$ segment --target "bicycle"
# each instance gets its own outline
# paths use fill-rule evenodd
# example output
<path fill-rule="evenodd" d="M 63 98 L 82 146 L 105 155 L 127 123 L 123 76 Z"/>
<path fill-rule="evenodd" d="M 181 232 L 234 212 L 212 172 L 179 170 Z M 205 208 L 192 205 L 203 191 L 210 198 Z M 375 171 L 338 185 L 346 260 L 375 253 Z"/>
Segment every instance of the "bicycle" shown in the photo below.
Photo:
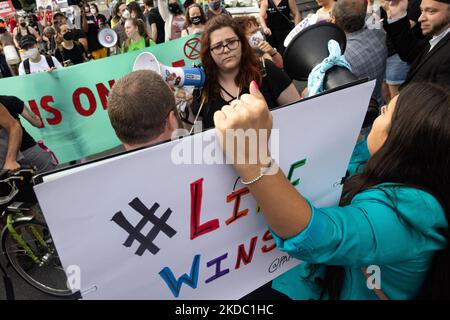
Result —
<path fill-rule="evenodd" d="M 54 296 L 65 297 L 74 297 L 74 293 L 68 287 L 66 273 L 62 266 L 48 228 L 39 207 L 37 199 L 32 188 L 33 184 L 32 179 L 35 173 L 34 168 L 27 168 L 11 173 L 7 172 L 0 173 L 0 223 L 4 224 L 0 239 L 2 252 L 6 257 L 9 265 L 29 284 L 40 291 Z"/>

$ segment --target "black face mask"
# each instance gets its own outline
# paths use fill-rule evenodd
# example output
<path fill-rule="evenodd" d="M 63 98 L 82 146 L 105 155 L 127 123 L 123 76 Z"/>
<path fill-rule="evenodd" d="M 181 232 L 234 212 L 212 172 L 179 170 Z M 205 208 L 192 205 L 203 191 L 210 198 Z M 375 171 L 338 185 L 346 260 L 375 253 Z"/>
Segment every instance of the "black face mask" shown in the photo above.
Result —
<path fill-rule="evenodd" d="M 23 22 L 21 23 L 20 24 L 21 27 L 26 27 L 26 22 Z"/>
<path fill-rule="evenodd" d="M 172 3 L 174 4 L 169 4 L 169 11 L 173 14 L 180 14 L 181 12 L 180 6 L 176 3 Z"/>
<path fill-rule="evenodd" d="M 73 32 L 69 31 L 67 32 L 63 35 L 64 40 L 69 41 L 74 40 L 74 36 Z"/>
<path fill-rule="evenodd" d="M 191 17 L 191 20 L 194 25 L 198 25 L 201 24 L 202 20 L 201 22 L 201 17 L 199 16 L 194 16 L 196 17 Z"/>

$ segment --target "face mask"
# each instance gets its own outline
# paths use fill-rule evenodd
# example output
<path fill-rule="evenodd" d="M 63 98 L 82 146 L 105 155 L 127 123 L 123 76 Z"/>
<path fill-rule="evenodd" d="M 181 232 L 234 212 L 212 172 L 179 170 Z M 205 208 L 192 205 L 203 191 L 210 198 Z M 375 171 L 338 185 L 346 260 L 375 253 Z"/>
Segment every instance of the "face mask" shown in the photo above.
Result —
<path fill-rule="evenodd" d="M 258 48 L 258 44 L 260 41 L 264 41 L 265 39 L 264 35 L 262 34 L 260 30 L 258 30 L 250 36 L 249 40 L 250 46 L 254 48 Z"/>
<path fill-rule="evenodd" d="M 21 22 L 20 25 L 22 27 L 26 27 L 26 22 Z"/>
<path fill-rule="evenodd" d="M 212 9 L 217 11 L 221 6 L 221 5 L 220 1 L 216 1 L 218 2 L 214 2 L 209 4 Z"/>
<path fill-rule="evenodd" d="M 38 49 L 36 48 L 30 48 L 32 49 L 27 50 L 27 56 L 32 59 L 34 59 L 38 57 L 39 53 Z"/>
<path fill-rule="evenodd" d="M 97 12 L 97 10 L 95 9 L 90 9 L 91 14 L 96 14 Z"/>
<path fill-rule="evenodd" d="M 7 31 L 6 28 L 2 27 L 0 27 L 0 34 L 5 33 Z"/>
<path fill-rule="evenodd" d="M 172 3 L 174 4 L 169 4 L 169 10 L 172 14 L 176 14 L 181 13 L 181 11 L 179 5 L 176 3 Z"/>
<path fill-rule="evenodd" d="M 130 12 L 127 10 L 126 10 L 122 13 L 122 17 L 125 19 L 129 19 L 130 17 Z"/>
<path fill-rule="evenodd" d="M 197 25 L 201 23 L 201 17 L 199 16 L 193 16 L 195 17 L 191 17 L 191 20 L 194 25 Z"/>
<path fill-rule="evenodd" d="M 71 41 L 74 40 L 74 34 L 70 31 L 67 32 L 63 35 L 63 39 L 67 41 Z"/>

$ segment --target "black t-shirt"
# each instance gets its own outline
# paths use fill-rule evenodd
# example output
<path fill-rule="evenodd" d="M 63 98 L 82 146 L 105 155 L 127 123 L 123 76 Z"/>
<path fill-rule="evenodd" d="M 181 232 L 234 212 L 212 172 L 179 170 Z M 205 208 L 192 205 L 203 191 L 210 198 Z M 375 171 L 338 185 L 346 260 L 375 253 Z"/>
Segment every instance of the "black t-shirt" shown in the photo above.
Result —
<path fill-rule="evenodd" d="M 99 29 L 97 23 L 98 20 L 93 16 L 87 16 L 86 19 L 87 19 L 88 27 L 87 37 L 88 43 L 88 49 L 89 53 L 103 48 L 103 46 L 99 43 L 98 38 L 98 33 Z"/>
<path fill-rule="evenodd" d="M 13 118 L 19 120 L 19 115 L 23 112 L 24 106 L 24 102 L 16 97 L 12 96 L 8 96 L 0 95 L 0 103 L 4 105 Z M 22 142 L 20 147 L 20 151 L 23 151 L 37 144 L 35 141 L 27 132 L 21 124 L 23 133 L 22 134 Z"/>
<path fill-rule="evenodd" d="M 65 61 L 70 60 L 72 64 L 79 64 L 84 62 L 83 55 L 85 52 L 84 48 L 80 43 L 76 42 L 75 42 L 73 48 L 69 50 L 61 46 L 55 51 L 55 57 L 62 63 Z"/>
<path fill-rule="evenodd" d="M 262 83 L 260 87 L 260 91 L 264 96 L 270 110 L 271 109 L 278 107 L 277 99 L 280 95 L 292 82 L 288 75 L 284 71 L 280 69 L 270 60 L 264 60 L 265 66 L 265 71 L 266 75 L 262 78 Z M 225 105 L 229 104 L 233 99 L 226 101 L 220 96 L 214 96 L 209 94 L 208 102 L 203 106 L 200 116 L 201 114 L 203 121 L 203 128 L 206 129 L 214 126 L 213 116 L 216 111 L 221 109 Z M 200 105 L 200 92 L 198 89 L 194 91 L 194 101 L 192 105 L 192 109 L 195 114 L 198 112 Z M 248 88 L 244 88 L 239 95 L 241 95 L 249 92 Z"/>
<path fill-rule="evenodd" d="M 281 0 L 276 9 L 275 7 L 275 3 L 269 1 L 266 13 L 267 15 L 267 26 L 271 29 L 272 33 L 276 33 L 284 35 L 288 33 L 292 30 L 293 26 L 290 22 L 290 18 L 291 12 L 289 5 L 288 0 Z"/>
<path fill-rule="evenodd" d="M 158 43 L 156 44 L 163 43 L 165 40 L 165 30 L 164 28 L 165 24 L 159 12 L 158 8 L 152 8 L 148 14 L 147 17 L 148 23 L 150 27 L 154 22 L 156 24 L 157 30 L 157 38 L 155 42 Z"/>
<path fill-rule="evenodd" d="M 74 40 L 77 41 L 82 38 L 86 38 L 87 40 L 87 36 L 86 33 L 79 29 L 74 28 L 76 29 L 71 29 L 72 32 L 74 36 Z"/>

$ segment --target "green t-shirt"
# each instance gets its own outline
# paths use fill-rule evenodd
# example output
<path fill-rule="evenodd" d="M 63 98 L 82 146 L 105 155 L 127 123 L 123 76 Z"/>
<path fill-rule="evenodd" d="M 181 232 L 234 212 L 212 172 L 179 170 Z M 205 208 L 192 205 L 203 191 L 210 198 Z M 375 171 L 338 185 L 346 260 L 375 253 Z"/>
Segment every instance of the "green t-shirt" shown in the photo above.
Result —
<path fill-rule="evenodd" d="M 139 41 L 135 42 L 131 41 L 126 52 L 124 49 L 125 46 L 122 46 L 123 53 L 127 52 L 131 52 L 139 50 L 147 47 L 146 44 L 146 41 L 142 36 Z M 155 42 L 151 39 L 149 39 L 147 42 L 149 45 L 147 46 L 151 46 L 155 45 Z"/>

